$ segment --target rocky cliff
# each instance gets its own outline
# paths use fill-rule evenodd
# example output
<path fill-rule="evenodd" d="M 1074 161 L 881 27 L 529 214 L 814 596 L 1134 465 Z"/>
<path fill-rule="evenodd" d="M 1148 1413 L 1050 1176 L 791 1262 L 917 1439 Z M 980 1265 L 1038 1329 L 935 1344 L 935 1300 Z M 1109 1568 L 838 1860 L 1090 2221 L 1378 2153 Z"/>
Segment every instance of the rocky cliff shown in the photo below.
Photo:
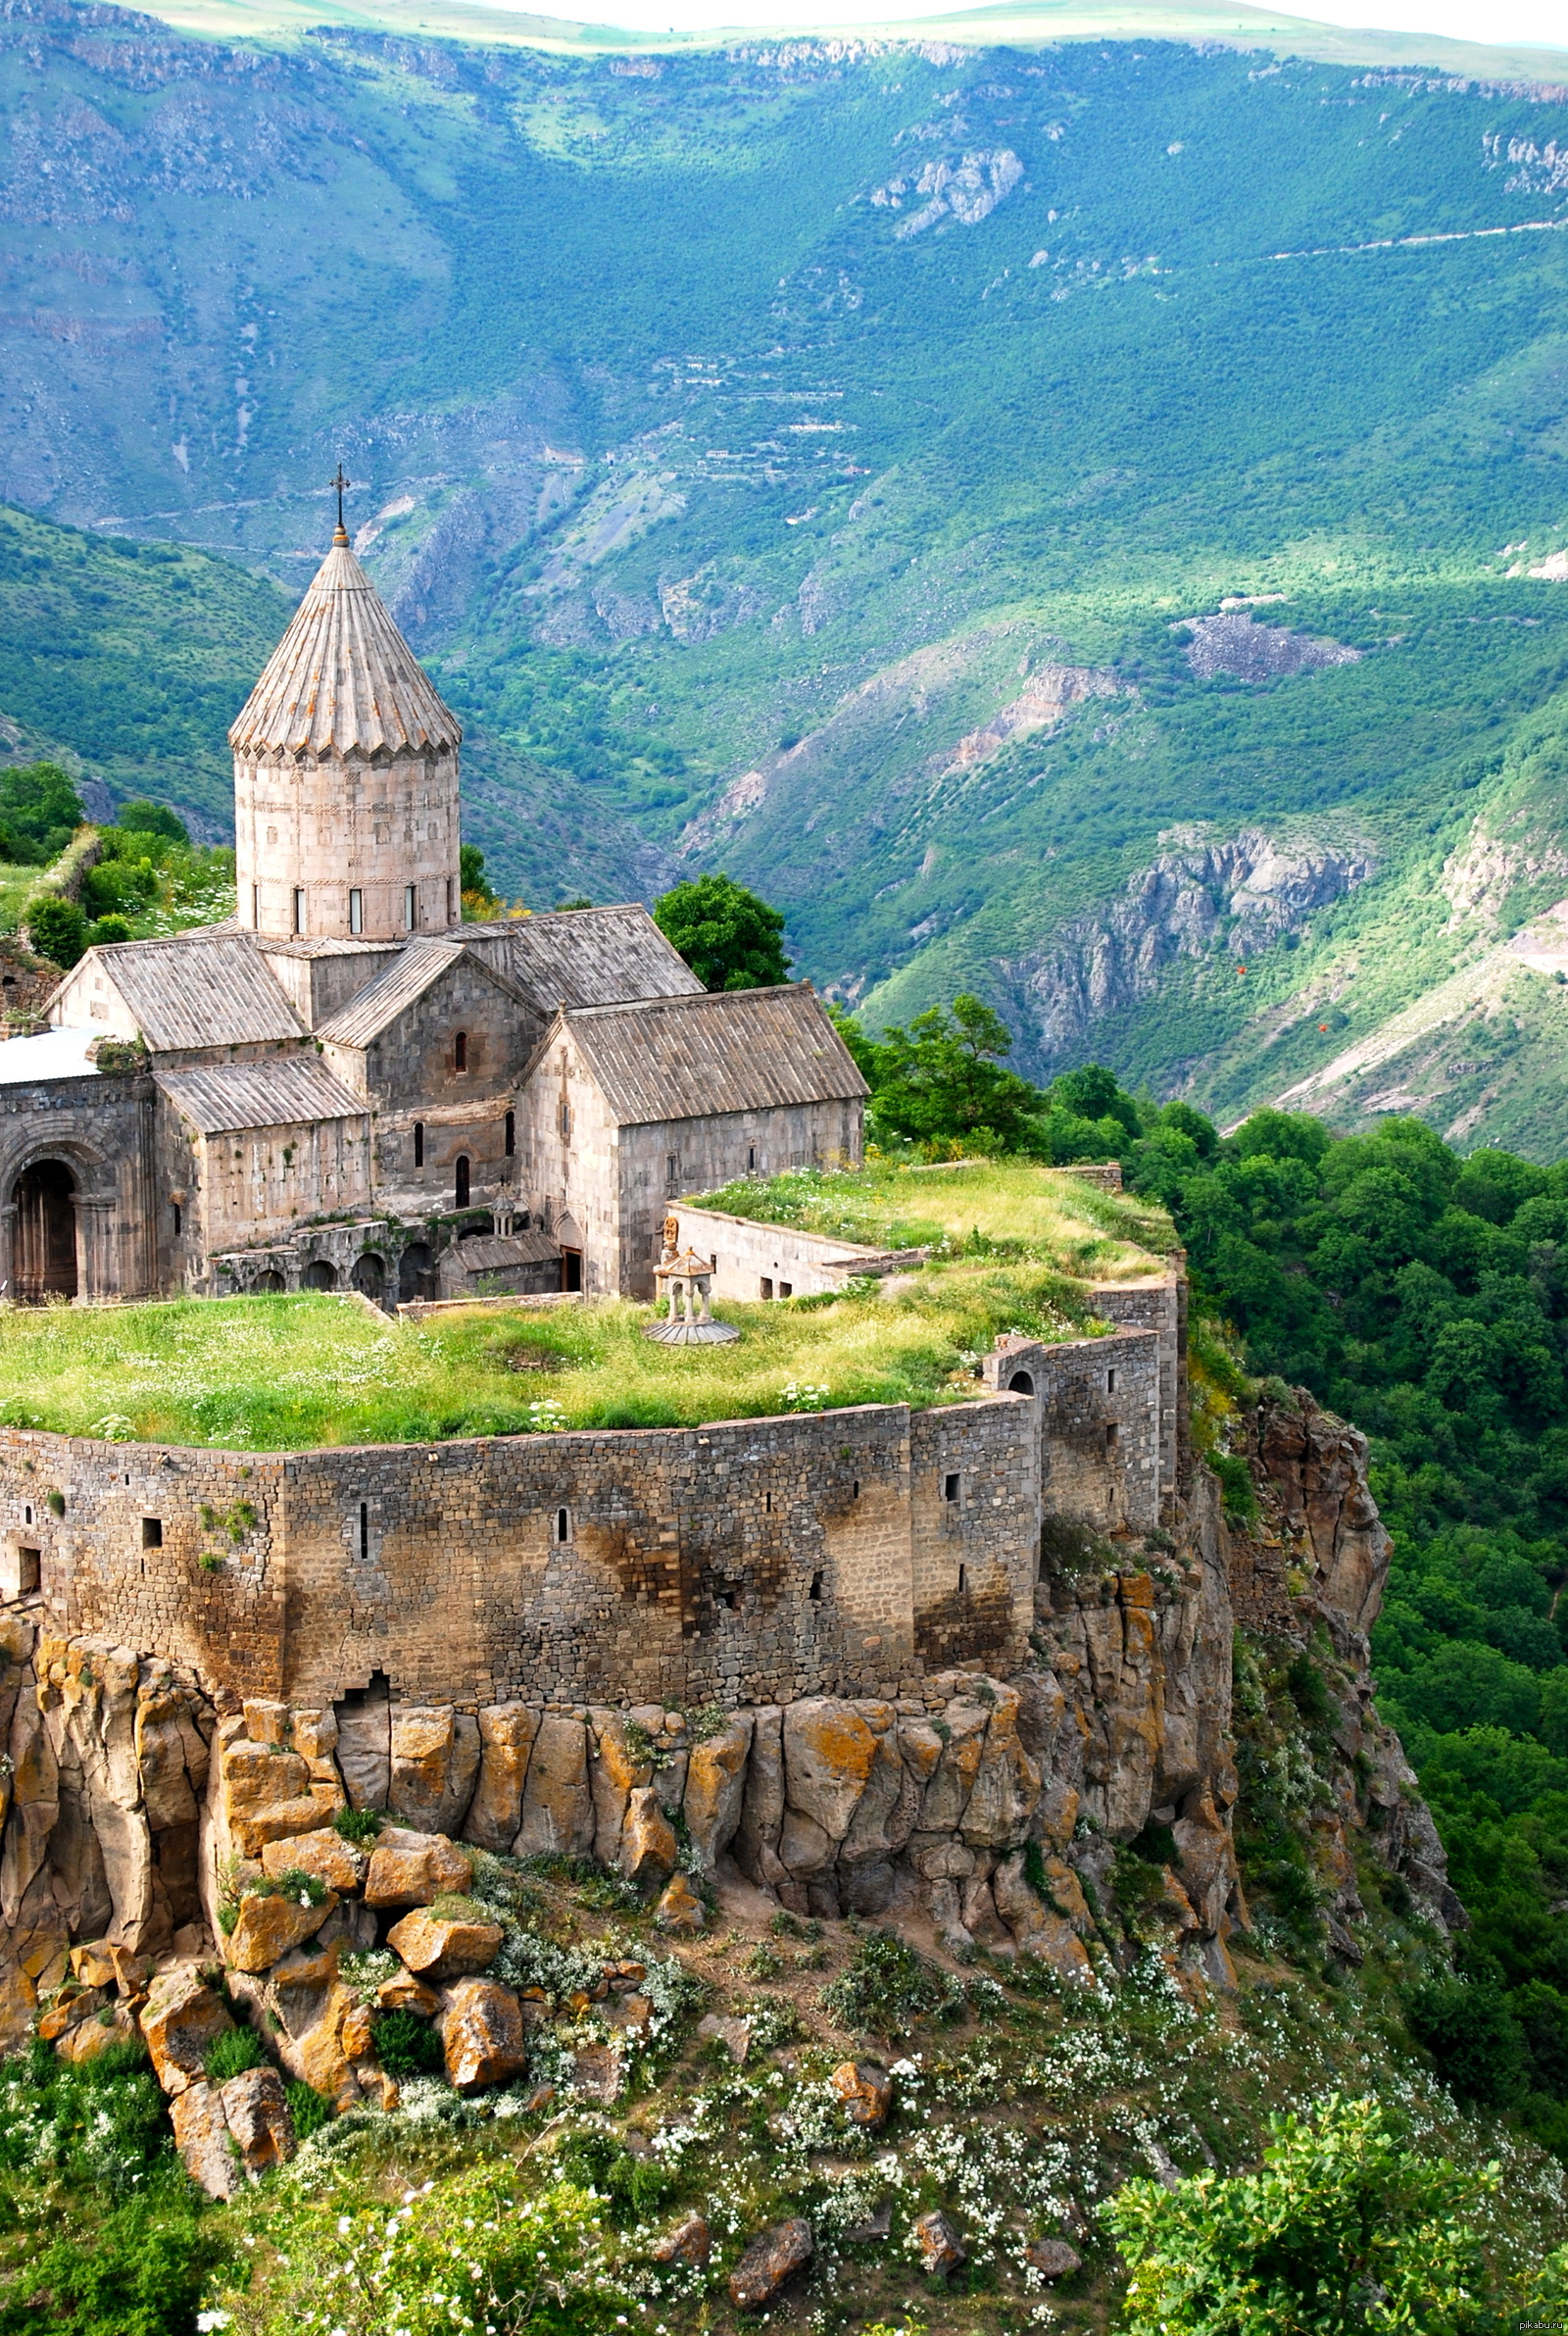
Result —
<path fill-rule="evenodd" d="M 934 1675 L 890 1700 L 822 1698 L 731 1712 L 547 1706 L 402 1708 L 361 1693 L 317 1711 L 234 1697 L 136 1650 L 57 1635 L 35 1600 L 6 1611 L 0 1722 L 7 1730 L 0 1892 L 7 1940 L 0 2013 L 12 2046 L 35 2021 L 73 2059 L 139 2031 L 147 2037 L 193 2172 L 220 2188 L 288 2147 L 286 2109 L 267 2070 L 208 2084 L 202 2056 L 231 2017 L 211 1986 L 220 1971 L 280 2069 L 343 2108 L 390 2103 L 397 2089 L 374 2063 L 363 1960 L 347 1984 L 343 1957 L 373 1957 L 373 2001 L 431 2019 L 460 2090 L 516 2077 L 552 2003 L 508 1950 L 507 1878 L 528 1858 L 591 1859 L 652 1902 L 666 1931 L 700 1930 L 710 1909 L 885 1920 L 939 1956 L 1038 1957 L 1066 1984 L 1107 1981 L 1152 1945 L 1181 1989 L 1235 1985 L 1227 1941 L 1253 1925 L 1236 1855 L 1238 1793 L 1279 1754 L 1257 1687 L 1261 1665 L 1310 1654 L 1326 1699 L 1306 1764 L 1302 1826 L 1326 1951 L 1360 1960 L 1358 1861 L 1369 1857 L 1441 1928 L 1463 1917 L 1396 1739 L 1373 1713 L 1365 1635 L 1380 1607 L 1390 1545 L 1367 1488 L 1365 1440 L 1301 1396 L 1260 1408 L 1238 1435 L 1258 1494 L 1249 1525 L 1227 1522 L 1212 1474 L 1196 1468 L 1174 1531 L 1117 1540 L 1057 1522 L 1044 1546 L 1030 1664 L 1008 1680 L 971 1669 Z"/>

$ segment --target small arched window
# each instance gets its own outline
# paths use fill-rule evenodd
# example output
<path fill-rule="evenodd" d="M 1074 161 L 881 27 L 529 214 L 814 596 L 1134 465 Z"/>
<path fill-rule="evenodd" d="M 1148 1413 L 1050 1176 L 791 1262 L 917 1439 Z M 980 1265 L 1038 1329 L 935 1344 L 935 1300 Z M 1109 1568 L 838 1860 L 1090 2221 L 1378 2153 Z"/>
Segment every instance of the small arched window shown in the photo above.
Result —
<path fill-rule="evenodd" d="M 454 1068 L 457 1072 L 466 1072 L 468 1067 L 467 1060 L 467 1033 L 461 1030 L 455 1034 L 454 1051 Z"/>
<path fill-rule="evenodd" d="M 455 1168 L 455 1205 L 458 1210 L 466 1210 L 470 1201 L 470 1164 L 468 1156 L 459 1155 Z"/>

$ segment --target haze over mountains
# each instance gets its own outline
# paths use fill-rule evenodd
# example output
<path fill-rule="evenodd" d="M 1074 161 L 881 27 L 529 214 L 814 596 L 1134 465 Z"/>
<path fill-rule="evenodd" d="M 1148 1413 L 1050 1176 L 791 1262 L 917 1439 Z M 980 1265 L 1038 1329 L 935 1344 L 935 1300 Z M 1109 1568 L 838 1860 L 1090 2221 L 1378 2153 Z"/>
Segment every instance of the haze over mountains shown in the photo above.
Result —
<path fill-rule="evenodd" d="M 973 985 L 1004 1011 L 1035 1075 L 1090 1055 L 1229 1118 L 1291 1089 L 1341 1122 L 1414 1108 L 1455 1138 L 1556 1154 L 1568 1136 L 1568 94 L 1511 59 L 1493 76 L 1115 37 L 1005 48 L 916 36 L 675 48 L 483 45 L 351 25 L 229 43 L 108 7 L 12 0 L 0 22 L 7 363 L 0 376 L 0 490 L 19 513 L 0 526 L 0 705 L 18 753 L 60 747 L 121 795 L 153 782 L 219 831 L 226 810 L 222 726 L 325 542 L 325 479 L 340 454 L 356 480 L 360 547 L 472 733 L 468 824 L 499 876 L 535 902 L 656 888 L 684 868 L 724 867 L 785 907 L 799 968 L 880 1022 Z"/>

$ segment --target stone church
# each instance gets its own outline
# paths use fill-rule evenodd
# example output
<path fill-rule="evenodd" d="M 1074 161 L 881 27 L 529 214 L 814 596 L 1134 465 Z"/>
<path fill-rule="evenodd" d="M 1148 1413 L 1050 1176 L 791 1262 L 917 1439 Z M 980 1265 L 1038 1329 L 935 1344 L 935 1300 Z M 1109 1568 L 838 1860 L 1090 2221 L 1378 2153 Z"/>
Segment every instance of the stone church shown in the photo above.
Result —
<path fill-rule="evenodd" d="M 860 1158 L 864 1082 L 808 984 L 709 996 L 639 904 L 463 923 L 459 875 L 461 729 L 396 626 L 340 524 L 328 555 L 230 732 L 235 773 L 237 917 L 220 925 L 91 949 L 48 1000 L 46 1029 L 0 1045 L 0 1297 L 23 1302 L 351 1288 L 384 1306 L 436 1296 L 561 1290 L 649 1298 L 667 1200 L 743 1175 Z"/>

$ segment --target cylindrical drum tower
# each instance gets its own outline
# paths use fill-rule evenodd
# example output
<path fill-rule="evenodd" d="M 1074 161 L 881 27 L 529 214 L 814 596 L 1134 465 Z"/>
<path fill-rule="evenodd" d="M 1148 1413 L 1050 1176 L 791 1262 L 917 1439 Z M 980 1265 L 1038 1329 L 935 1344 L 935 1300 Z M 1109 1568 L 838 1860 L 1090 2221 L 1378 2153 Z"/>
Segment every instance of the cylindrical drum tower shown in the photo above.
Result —
<path fill-rule="evenodd" d="M 238 920 L 269 937 L 316 935 L 386 940 L 446 929 L 461 923 L 459 753 L 462 731 L 404 639 L 340 525 L 325 560 L 228 736 L 234 753 Z"/>

